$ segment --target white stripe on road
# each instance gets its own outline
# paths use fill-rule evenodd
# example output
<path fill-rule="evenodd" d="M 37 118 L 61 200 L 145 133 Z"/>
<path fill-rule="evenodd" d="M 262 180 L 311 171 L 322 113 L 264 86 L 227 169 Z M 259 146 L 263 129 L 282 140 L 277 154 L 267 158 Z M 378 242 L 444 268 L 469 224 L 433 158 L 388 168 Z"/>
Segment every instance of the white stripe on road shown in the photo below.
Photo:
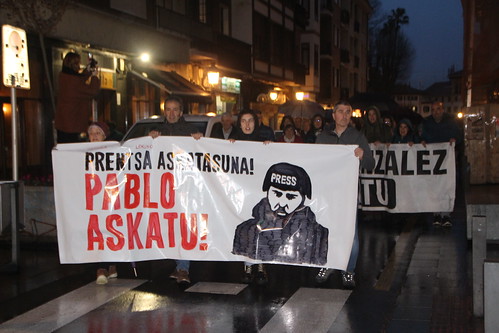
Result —
<path fill-rule="evenodd" d="M 217 294 L 236 295 L 240 293 L 244 289 L 249 285 L 245 284 L 227 283 L 207 282 L 199 282 L 184 291 L 189 292 L 204 293 Z"/>
<path fill-rule="evenodd" d="M 260 332 L 264 333 L 287 332 L 312 332 L 316 333 L 323 332 L 327 332 L 332 325 L 352 291 L 332 289 L 300 288 L 278 311 L 262 329 Z"/>
<path fill-rule="evenodd" d="M 0 327 L 0 332 L 24 333 L 31 332 L 51 332 L 69 323 L 128 291 L 146 282 L 146 280 L 110 279 L 107 285 L 98 285 L 94 282 L 66 294 L 25 313 L 1 324 Z"/>

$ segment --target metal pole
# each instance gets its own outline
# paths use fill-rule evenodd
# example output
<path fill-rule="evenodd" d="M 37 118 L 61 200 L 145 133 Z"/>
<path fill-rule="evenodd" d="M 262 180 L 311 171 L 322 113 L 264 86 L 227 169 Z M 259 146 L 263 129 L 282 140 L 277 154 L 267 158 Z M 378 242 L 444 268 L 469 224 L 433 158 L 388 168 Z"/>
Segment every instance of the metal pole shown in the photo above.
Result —
<path fill-rule="evenodd" d="M 18 157 L 17 122 L 17 108 L 16 101 L 15 76 L 11 75 L 12 86 L 11 89 L 11 95 L 12 117 L 12 172 L 14 181 L 18 181 Z"/>

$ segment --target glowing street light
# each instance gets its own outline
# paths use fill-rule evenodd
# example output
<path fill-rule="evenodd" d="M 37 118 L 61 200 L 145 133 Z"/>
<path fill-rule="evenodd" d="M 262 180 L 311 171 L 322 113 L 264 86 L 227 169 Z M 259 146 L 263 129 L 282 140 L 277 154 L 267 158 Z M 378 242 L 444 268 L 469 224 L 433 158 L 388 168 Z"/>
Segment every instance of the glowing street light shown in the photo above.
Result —
<path fill-rule="evenodd" d="M 302 101 L 304 98 L 304 92 L 299 91 L 301 92 L 297 92 L 296 91 L 295 96 L 298 101 Z"/>
<path fill-rule="evenodd" d="M 210 85 L 214 85 L 218 84 L 220 74 L 215 66 L 211 66 L 208 70 L 207 76 L 208 78 L 208 82 Z"/>
<path fill-rule="evenodd" d="M 149 62 L 150 60 L 150 55 L 147 53 L 142 53 L 139 58 L 141 58 L 139 59 L 143 62 Z"/>

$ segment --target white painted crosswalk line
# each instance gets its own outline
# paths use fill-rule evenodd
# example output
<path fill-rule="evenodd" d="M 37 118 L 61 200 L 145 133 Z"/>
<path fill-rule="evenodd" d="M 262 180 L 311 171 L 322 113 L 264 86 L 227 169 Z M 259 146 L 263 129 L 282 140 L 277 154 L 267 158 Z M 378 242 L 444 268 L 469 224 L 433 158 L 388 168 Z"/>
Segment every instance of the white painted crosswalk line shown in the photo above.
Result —
<path fill-rule="evenodd" d="M 245 284 L 227 283 L 207 282 L 199 282 L 184 291 L 188 292 L 205 293 L 216 294 L 237 295 L 249 285 Z"/>
<path fill-rule="evenodd" d="M 332 289 L 300 288 L 278 311 L 262 329 L 260 332 L 264 333 L 291 332 L 312 332 L 316 333 L 325 332 L 330 328 L 352 291 Z"/>
<path fill-rule="evenodd" d="M 94 282 L 66 294 L 12 319 L 0 325 L 0 333 L 11 333 L 35 332 L 39 333 L 46 332 L 52 332 L 61 327 L 95 309 L 126 292 L 146 282 L 146 280 L 111 279 L 107 285 L 98 285 Z"/>

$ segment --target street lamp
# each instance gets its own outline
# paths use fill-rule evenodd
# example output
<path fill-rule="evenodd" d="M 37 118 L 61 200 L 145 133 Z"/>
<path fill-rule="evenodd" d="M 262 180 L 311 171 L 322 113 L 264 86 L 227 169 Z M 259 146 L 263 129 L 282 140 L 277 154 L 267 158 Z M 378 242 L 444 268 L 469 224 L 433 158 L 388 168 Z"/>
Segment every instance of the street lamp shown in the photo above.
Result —
<path fill-rule="evenodd" d="M 296 100 L 301 101 L 304 99 L 304 92 L 298 91 L 300 92 L 296 92 L 295 94 Z"/>
<path fill-rule="evenodd" d="M 278 93 L 275 91 L 271 91 L 269 94 L 270 99 L 273 103 L 274 102 L 276 101 L 278 97 Z"/>
<path fill-rule="evenodd" d="M 220 74 L 217 69 L 213 64 L 208 70 L 207 76 L 208 78 L 208 82 L 210 85 L 214 85 L 218 84 L 219 80 L 219 76 Z"/>
<path fill-rule="evenodd" d="M 139 59 L 143 62 L 149 62 L 150 60 L 150 55 L 147 53 L 142 53 L 139 58 L 141 58 Z"/>

